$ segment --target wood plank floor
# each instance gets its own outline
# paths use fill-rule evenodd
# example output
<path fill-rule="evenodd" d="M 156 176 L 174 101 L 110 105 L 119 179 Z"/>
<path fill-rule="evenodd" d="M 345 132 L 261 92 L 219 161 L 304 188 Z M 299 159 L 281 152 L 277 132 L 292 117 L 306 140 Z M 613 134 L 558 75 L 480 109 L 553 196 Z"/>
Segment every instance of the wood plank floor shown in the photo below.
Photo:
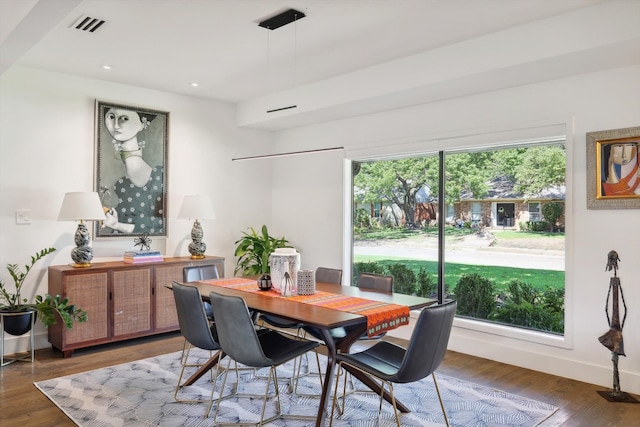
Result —
<path fill-rule="evenodd" d="M 71 426 L 75 425 L 34 386 L 34 382 L 136 360 L 181 350 L 183 341 L 180 335 L 175 333 L 76 351 L 72 358 L 63 359 L 59 352 L 49 349 L 37 350 L 34 364 L 18 362 L 0 369 L 0 425 L 26 427 Z M 559 407 L 559 411 L 543 423 L 543 427 L 572 426 L 605 427 L 627 427 L 640 426 L 640 404 L 620 403 L 609 403 L 595 392 L 606 388 L 453 352 L 448 352 L 438 372 L 516 394 L 543 401 Z"/>

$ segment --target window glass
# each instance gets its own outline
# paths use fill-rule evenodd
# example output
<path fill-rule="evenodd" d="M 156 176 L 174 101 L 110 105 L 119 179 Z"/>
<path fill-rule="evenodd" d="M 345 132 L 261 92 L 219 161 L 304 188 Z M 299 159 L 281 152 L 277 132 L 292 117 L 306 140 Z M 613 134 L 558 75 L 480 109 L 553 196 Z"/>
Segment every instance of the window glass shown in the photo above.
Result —
<path fill-rule="evenodd" d="M 559 334 L 564 333 L 564 214 L 565 146 L 560 144 L 506 148 L 488 148 L 481 151 L 445 154 L 445 195 L 438 194 L 440 174 L 437 155 L 402 159 L 360 162 L 353 177 L 354 193 L 378 208 L 386 200 L 382 222 L 360 220 L 353 230 L 353 282 L 364 271 L 394 275 L 394 292 L 435 297 L 438 283 L 438 205 L 446 202 L 444 257 L 444 283 L 447 297 L 458 299 L 458 316 L 482 321 Z M 527 200 L 544 197 L 548 209 L 539 202 Z"/>

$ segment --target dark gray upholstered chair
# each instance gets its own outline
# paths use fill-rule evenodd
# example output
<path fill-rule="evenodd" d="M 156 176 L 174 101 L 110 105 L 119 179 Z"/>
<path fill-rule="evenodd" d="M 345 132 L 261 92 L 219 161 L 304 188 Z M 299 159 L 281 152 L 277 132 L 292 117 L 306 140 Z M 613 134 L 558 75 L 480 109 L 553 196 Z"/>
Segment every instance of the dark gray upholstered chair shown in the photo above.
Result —
<path fill-rule="evenodd" d="M 318 267 L 315 273 L 315 277 L 317 282 L 321 282 L 335 284 L 342 284 L 342 279 L 343 271 L 340 269 L 331 268 L 323 267 Z"/>
<path fill-rule="evenodd" d="M 210 300 L 214 311 L 218 317 L 217 328 L 220 345 L 225 353 L 238 362 L 247 366 L 257 368 L 270 367 L 261 415 L 258 425 L 262 425 L 282 417 L 279 395 L 276 367 L 314 349 L 319 345 L 317 342 L 291 337 L 271 329 L 256 329 L 251 316 L 244 300 L 239 297 L 222 295 L 211 291 Z M 273 378 L 276 401 L 276 414 L 268 419 L 264 419 L 265 411 L 272 379 Z M 222 388 L 226 385 L 228 369 L 225 373 Z M 218 400 L 216 415 L 221 405 Z"/>
<path fill-rule="evenodd" d="M 188 266 L 183 268 L 183 282 L 192 282 L 219 278 L 219 274 L 216 265 L 197 265 L 195 266 Z M 210 321 L 214 321 L 211 305 L 208 302 L 204 301 L 202 303 L 208 318 Z"/>
<path fill-rule="evenodd" d="M 183 268 L 183 281 L 186 282 L 203 281 L 201 280 L 215 279 L 219 278 L 219 273 L 216 265 L 197 265 L 195 266 L 188 266 Z"/>
<path fill-rule="evenodd" d="M 220 351 L 219 358 L 223 358 L 222 348 L 217 340 L 217 334 L 216 327 L 210 324 L 204 310 L 200 293 L 196 287 L 181 284 L 174 282 L 172 288 L 177 310 L 179 324 L 181 332 L 185 339 L 186 345 L 181 360 L 182 367 L 176 388 L 174 394 L 174 399 L 178 402 L 187 402 L 191 403 L 200 402 L 208 402 L 206 416 L 208 417 L 212 408 L 214 400 L 215 383 L 218 377 L 220 360 L 217 365 L 215 375 L 211 371 L 212 387 L 211 394 L 208 401 L 198 400 L 190 400 L 180 399 L 178 395 L 183 388 L 182 379 L 186 367 L 199 367 L 203 365 L 189 362 L 190 350 L 195 347 L 211 351 Z"/>
<path fill-rule="evenodd" d="M 359 288 L 378 291 L 389 293 L 393 293 L 393 276 L 383 275 L 365 272 L 359 274 L 357 279 L 356 286 Z"/>
<path fill-rule="evenodd" d="M 381 380 L 383 388 L 388 387 L 392 400 L 397 426 L 401 426 L 393 392 L 393 383 L 408 383 L 418 381 L 432 374 L 434 383 L 447 426 L 449 425 L 445 410 L 435 376 L 435 371 L 441 363 L 445 355 L 457 306 L 457 301 L 450 301 L 443 304 L 433 306 L 423 309 L 417 321 L 406 349 L 389 342 L 381 341 L 364 351 L 350 354 L 337 354 L 338 367 L 348 365 L 366 373 Z M 337 381 L 334 397 L 330 425 L 332 425 L 337 396 Z M 380 412 L 382 407 L 382 397 L 381 395 Z"/>

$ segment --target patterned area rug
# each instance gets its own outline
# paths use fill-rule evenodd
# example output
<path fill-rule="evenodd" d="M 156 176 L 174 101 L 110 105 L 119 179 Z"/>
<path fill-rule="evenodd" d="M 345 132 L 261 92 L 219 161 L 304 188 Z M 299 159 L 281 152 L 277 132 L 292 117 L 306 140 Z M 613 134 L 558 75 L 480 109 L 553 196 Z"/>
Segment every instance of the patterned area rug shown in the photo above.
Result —
<path fill-rule="evenodd" d="M 180 370 L 180 351 L 156 357 L 35 383 L 37 387 L 74 422 L 81 427 L 134 426 L 214 426 L 213 411 L 210 418 L 205 418 L 206 403 L 176 403 L 173 394 Z M 451 426 L 497 426 L 537 426 L 558 409 L 554 406 L 439 374 L 438 381 Z M 411 408 L 411 413 L 401 415 L 402 426 L 444 426 L 444 421 L 432 380 L 430 376 L 422 381 L 406 385 L 397 385 L 393 388 L 397 398 Z M 288 393 L 288 387 L 293 365 L 289 363 L 278 368 L 279 386 L 283 413 L 293 415 L 316 415 L 320 388 L 317 375 L 302 376 L 296 394 Z M 378 396 L 368 393 L 354 393 L 347 396 L 345 413 L 334 421 L 336 427 L 354 427 L 375 426 L 378 409 Z M 234 397 L 222 400 L 218 419 L 219 423 L 253 422 L 259 419 L 262 402 L 261 398 Z M 267 370 L 246 370 L 241 370 L 238 391 L 242 394 L 264 394 Z M 208 399 L 211 388 L 211 377 L 206 375 L 194 385 L 181 392 L 181 397 L 189 399 Z M 315 424 L 309 420 L 277 419 L 266 426 L 304 427 Z M 395 426 L 392 406 L 384 402 L 380 426 Z M 223 395 L 229 394 L 236 385 L 235 375 L 230 375 Z M 210 356 L 207 352 L 193 350 L 192 354 L 205 360 Z M 275 412 L 273 398 L 267 405 L 267 417 Z M 314 357 L 310 355 L 309 360 L 312 373 L 317 371 Z M 217 384 L 217 391 L 221 385 L 221 379 Z M 303 370 L 308 366 L 303 362 Z"/>

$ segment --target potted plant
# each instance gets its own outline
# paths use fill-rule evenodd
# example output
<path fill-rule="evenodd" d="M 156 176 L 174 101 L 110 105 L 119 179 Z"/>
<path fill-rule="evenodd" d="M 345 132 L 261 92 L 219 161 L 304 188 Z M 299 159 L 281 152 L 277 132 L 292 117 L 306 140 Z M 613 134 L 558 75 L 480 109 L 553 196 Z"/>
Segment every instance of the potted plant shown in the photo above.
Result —
<path fill-rule="evenodd" d="M 85 311 L 69 303 L 68 298 L 63 298 L 58 295 L 54 297 L 48 294 L 44 295 L 35 295 L 32 302 L 21 295 L 22 287 L 27 276 L 36 262 L 57 249 L 54 248 L 45 248 L 31 257 L 31 263 L 26 265 L 23 272 L 17 264 L 7 264 L 7 269 L 13 281 L 13 289 L 0 280 L 0 312 L 11 313 L 24 313 L 24 316 L 7 316 L 4 323 L 5 331 L 13 335 L 21 335 L 29 331 L 31 327 L 31 312 L 36 312 L 38 317 L 46 327 L 57 323 L 56 312 L 60 317 L 68 329 L 73 327 L 73 321 L 84 322 L 88 319 Z"/>
<path fill-rule="evenodd" d="M 270 289 L 271 283 L 269 272 L 270 268 L 269 263 L 269 255 L 277 249 L 287 247 L 289 241 L 283 237 L 277 238 L 270 236 L 266 225 L 263 225 L 260 234 L 252 227 L 249 228 L 250 232 L 243 232 L 243 237 L 235 242 L 237 246 L 234 255 L 238 257 L 237 264 L 234 271 L 234 275 L 239 272 L 245 276 L 250 276 L 259 275 L 258 284 L 261 289 Z"/>

